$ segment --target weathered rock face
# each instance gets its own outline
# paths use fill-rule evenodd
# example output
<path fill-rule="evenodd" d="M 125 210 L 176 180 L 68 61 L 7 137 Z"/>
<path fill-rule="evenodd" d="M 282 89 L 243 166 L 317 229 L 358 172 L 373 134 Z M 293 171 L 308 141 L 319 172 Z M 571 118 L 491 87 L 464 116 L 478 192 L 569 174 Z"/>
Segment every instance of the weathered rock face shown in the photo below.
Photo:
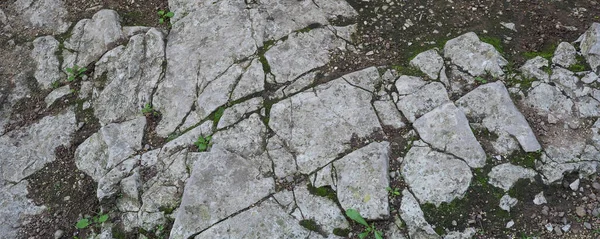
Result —
<path fill-rule="evenodd" d="M 126 47 L 118 47 L 106 53 L 96 64 L 94 76 L 96 80 L 104 80 L 106 84 L 103 89 L 93 103 L 94 110 L 96 115 L 102 124 L 130 120 L 140 115 L 140 111 L 145 105 L 150 103 L 152 93 L 163 73 L 162 65 L 164 61 L 164 45 L 163 34 L 156 29 L 152 28 L 145 34 L 141 34 L 131 37 Z"/>
<path fill-rule="evenodd" d="M 56 116 L 49 116 L 42 118 L 39 122 L 32 125 L 27 128 L 23 128 L 19 130 L 11 131 L 0 137 L 0 153 L 0 170 L 2 173 L 2 179 L 6 181 L 16 183 L 40 169 L 46 164 L 55 160 L 54 151 L 56 147 L 63 145 L 69 146 L 73 134 L 77 128 L 75 114 L 71 109 Z"/>
<path fill-rule="evenodd" d="M 60 67 L 60 63 L 57 56 L 59 49 L 59 43 L 54 37 L 50 36 L 45 36 L 37 38 L 33 41 L 34 48 L 30 55 L 32 59 L 36 62 L 36 69 L 34 75 L 38 83 L 42 89 L 47 89 L 51 88 L 52 83 L 60 80 L 63 76 L 59 68 Z"/>
<path fill-rule="evenodd" d="M 66 20 L 67 14 L 68 13 L 62 0 L 47 0 L 41 1 L 21 0 L 17 0 L 10 6 L 13 11 L 8 11 L 12 18 L 17 19 L 16 25 L 22 25 L 26 27 L 31 27 L 35 29 L 38 29 L 48 34 L 61 34 L 67 31 L 71 23 Z"/>
<path fill-rule="evenodd" d="M 23 219 L 31 215 L 35 215 L 43 212 L 45 208 L 37 206 L 27 197 L 28 192 L 27 189 L 27 181 L 24 180 L 16 184 L 10 184 L 0 178 L 0 189 L 3 193 L 0 194 L 0 218 L 0 228 L 3 238 L 18 238 L 18 227 Z"/>
<path fill-rule="evenodd" d="M 557 47 L 554 53 L 552 60 L 553 63 L 566 68 L 570 67 L 572 65 L 577 63 L 576 56 L 577 51 L 576 50 L 572 45 L 566 42 L 561 42 Z"/>
<path fill-rule="evenodd" d="M 404 158 L 401 169 L 401 173 L 417 199 L 423 203 L 431 203 L 438 205 L 444 202 L 450 202 L 455 199 L 463 196 L 469 186 L 472 176 L 469 166 L 465 162 L 450 155 L 438 152 L 431 149 L 422 143 L 417 142 L 409 151 Z"/>
<path fill-rule="evenodd" d="M 499 136 L 495 143 L 494 147 L 497 153 L 505 155 L 519 149 L 514 147 L 503 147 L 507 145 L 511 146 L 516 144 L 497 141 L 512 141 L 516 139 L 521 147 L 525 152 L 534 152 L 540 150 L 541 147 L 537 140 L 526 119 L 519 111 L 513 103 L 505 86 L 500 82 L 495 82 L 481 86 L 462 97 L 456 102 L 469 118 L 479 121 L 488 131 L 493 132 Z"/>
<path fill-rule="evenodd" d="M 420 70 L 424 73 L 430 78 L 434 80 L 437 79 L 440 72 L 444 66 L 444 59 L 441 57 L 436 49 L 432 49 L 421 53 L 417 55 L 414 59 L 410 61 L 410 65 L 414 66 Z"/>
<path fill-rule="evenodd" d="M 598 66 L 600 66 L 600 23 L 593 23 L 591 27 L 579 38 L 580 44 L 580 50 L 582 54 L 586 59 L 586 60 L 590 65 L 593 71 L 598 71 Z"/>
<path fill-rule="evenodd" d="M 118 14 L 112 10 L 101 10 L 90 19 L 85 19 L 78 22 L 73 28 L 71 37 L 64 42 L 63 58 L 64 57 L 63 67 L 72 67 L 76 65 L 80 67 L 85 67 L 99 58 L 106 52 L 115 46 L 119 41 L 123 39 L 123 35 Z"/>
<path fill-rule="evenodd" d="M 415 198 L 409 191 L 405 189 L 402 193 L 402 201 L 400 209 L 400 215 L 406 224 L 408 228 L 409 236 L 412 238 L 430 238 L 432 239 L 436 238 L 440 238 L 426 220 L 418 202 Z"/>
<path fill-rule="evenodd" d="M 348 143 L 353 135 L 359 138 L 364 138 L 373 133 L 382 130 L 371 104 L 372 94 L 364 90 L 346 83 L 342 78 L 316 87 L 314 92 L 303 92 L 273 105 L 271 109 L 269 125 L 281 139 L 295 154 L 295 159 L 299 172 L 309 173 L 333 160 L 337 155 L 349 149 Z M 365 82 L 376 81 L 379 79 L 364 78 Z M 282 178 L 287 175 L 277 175 Z"/>
<path fill-rule="evenodd" d="M 501 76 L 504 74 L 502 67 L 508 63 L 494 47 L 487 43 L 481 42 L 475 33 L 470 32 L 450 40 L 444 45 L 444 57 L 449 59 L 456 65 L 473 76 L 479 76 L 488 73 L 495 77 Z"/>
<path fill-rule="evenodd" d="M 532 180 L 536 173 L 533 169 L 530 169 L 508 163 L 504 163 L 493 168 L 488 175 L 490 179 L 489 178 L 489 183 L 494 186 L 501 188 L 505 191 L 507 191 L 520 179 L 528 179 Z"/>
<path fill-rule="evenodd" d="M 401 96 L 398 101 L 397 105 L 404 115 L 410 122 L 414 122 L 419 117 L 439 106 L 450 101 L 447 93 L 443 85 L 438 82 L 433 82 L 421 87 L 416 90 L 408 90 L 409 86 L 401 86 L 402 89 L 415 92 L 405 96 Z M 419 85 L 414 83 L 410 86 L 417 86 Z M 396 81 L 396 87 L 400 84 Z"/>

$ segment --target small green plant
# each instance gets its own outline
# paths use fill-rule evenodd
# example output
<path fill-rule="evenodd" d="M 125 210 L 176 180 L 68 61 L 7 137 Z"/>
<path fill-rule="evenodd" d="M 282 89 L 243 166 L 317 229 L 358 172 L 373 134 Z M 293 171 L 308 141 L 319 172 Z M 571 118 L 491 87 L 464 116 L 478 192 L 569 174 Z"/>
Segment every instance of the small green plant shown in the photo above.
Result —
<path fill-rule="evenodd" d="M 386 189 L 392 197 L 395 197 L 401 195 L 401 194 L 398 188 L 396 188 L 386 187 Z"/>
<path fill-rule="evenodd" d="M 154 110 L 151 104 L 150 103 L 146 103 L 148 104 L 145 104 L 141 111 L 145 116 L 151 115 L 155 116 L 159 116 L 161 114 L 158 111 Z"/>
<path fill-rule="evenodd" d="M 52 89 L 55 89 L 60 87 L 60 81 L 56 80 L 58 81 L 53 81 L 51 84 Z"/>
<path fill-rule="evenodd" d="M 98 225 L 107 221 L 109 218 L 108 214 L 101 214 L 90 218 L 83 218 L 78 221 L 75 226 L 78 229 L 84 229 L 91 225 Z"/>
<path fill-rule="evenodd" d="M 203 136 L 199 136 L 198 140 L 193 144 L 196 146 L 197 146 L 199 152 L 203 152 L 207 150 L 211 143 L 211 140 L 212 136 L 208 136 L 204 137 Z"/>
<path fill-rule="evenodd" d="M 74 65 L 72 68 L 66 68 L 66 70 L 68 74 L 68 81 L 71 82 L 80 77 L 84 75 L 86 74 L 84 74 L 87 70 L 87 68 L 83 67 L 79 67 L 78 65 Z"/>
<path fill-rule="evenodd" d="M 347 211 L 346 209 L 346 214 L 349 218 L 358 223 L 364 226 L 365 226 L 365 230 L 357 236 L 361 239 L 362 239 L 366 238 L 369 234 L 373 234 L 376 239 L 383 239 L 383 235 L 381 231 L 376 230 L 376 229 L 374 225 L 375 224 L 369 225 L 366 221 L 360 214 L 357 210 L 353 209 L 348 209 Z"/>
<path fill-rule="evenodd" d="M 174 13 L 170 11 L 166 12 L 168 11 L 162 10 L 160 10 L 157 12 L 159 16 L 159 23 L 162 24 L 167 20 L 168 20 L 174 16 Z"/>
<path fill-rule="evenodd" d="M 483 84 L 487 83 L 487 80 L 480 76 L 478 76 L 473 79 L 476 79 L 474 80 Z"/>

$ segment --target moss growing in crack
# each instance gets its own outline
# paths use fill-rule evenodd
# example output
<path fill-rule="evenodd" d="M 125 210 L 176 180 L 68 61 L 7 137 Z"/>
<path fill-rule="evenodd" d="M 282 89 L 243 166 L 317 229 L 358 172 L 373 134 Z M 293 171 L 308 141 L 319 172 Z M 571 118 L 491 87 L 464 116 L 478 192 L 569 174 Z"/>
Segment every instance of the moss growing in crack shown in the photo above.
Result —
<path fill-rule="evenodd" d="M 323 25 L 319 23 L 314 23 L 312 24 L 311 24 L 304 28 L 294 31 L 294 32 L 299 33 L 306 33 L 314 29 L 323 27 Z"/>
<path fill-rule="evenodd" d="M 327 198 L 333 201 L 337 202 L 337 195 L 335 191 L 329 186 L 315 187 L 311 184 L 308 184 L 307 187 L 310 194 L 318 196 Z"/>
<path fill-rule="evenodd" d="M 161 206 L 160 208 L 159 206 L 159 211 L 163 212 L 166 215 L 172 214 L 176 208 L 174 207 Z"/>
<path fill-rule="evenodd" d="M 259 57 L 259 61 L 260 61 L 263 67 L 263 70 L 265 74 L 270 74 L 271 72 L 271 68 L 264 54 L 275 44 L 276 40 L 271 40 L 263 42 L 263 46 L 258 49 L 257 57 L 258 56 Z"/>
<path fill-rule="evenodd" d="M 350 232 L 350 230 L 348 229 L 338 228 L 334 228 L 332 233 L 337 236 L 344 237 L 348 237 Z"/>
<path fill-rule="evenodd" d="M 212 118 L 215 125 L 216 126 L 220 120 L 223 115 L 226 108 L 222 106 L 223 107 L 220 107 L 213 113 Z"/>
<path fill-rule="evenodd" d="M 586 61 L 583 56 L 579 55 L 576 55 L 576 58 L 577 62 L 569 67 L 568 69 L 573 72 L 579 72 L 589 70 L 591 70 L 591 68 L 586 62 Z"/>
<path fill-rule="evenodd" d="M 527 52 L 523 53 L 523 56 L 528 59 L 534 58 L 538 56 L 542 57 L 550 61 L 557 47 L 557 44 L 554 43 L 545 48 L 541 51 L 533 52 Z"/>
<path fill-rule="evenodd" d="M 535 168 L 535 164 L 537 160 L 540 160 L 542 153 L 541 151 L 533 152 L 529 152 L 529 153 L 522 151 L 517 151 L 508 156 L 507 158 L 510 163 L 528 168 Z"/>
<path fill-rule="evenodd" d="M 489 36 L 482 36 L 478 38 L 480 38 L 480 41 L 487 43 L 493 46 L 500 54 L 504 55 L 504 51 L 502 43 L 502 41 L 500 38 Z"/>
<path fill-rule="evenodd" d="M 389 68 L 396 70 L 395 71 L 400 75 L 405 75 L 421 77 L 422 77 L 424 78 L 428 76 L 420 70 L 415 67 L 409 66 L 398 65 L 394 65 Z"/>
<path fill-rule="evenodd" d="M 305 228 L 311 231 L 318 232 L 320 231 L 320 227 L 319 226 L 314 220 L 310 219 L 300 220 L 299 224 Z"/>

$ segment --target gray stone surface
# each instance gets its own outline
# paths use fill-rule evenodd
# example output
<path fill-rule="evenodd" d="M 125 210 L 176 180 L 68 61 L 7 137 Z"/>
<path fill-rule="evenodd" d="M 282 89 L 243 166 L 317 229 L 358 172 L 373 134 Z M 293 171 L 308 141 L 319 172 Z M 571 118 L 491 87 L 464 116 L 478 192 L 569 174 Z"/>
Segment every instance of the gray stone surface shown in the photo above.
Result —
<path fill-rule="evenodd" d="M 311 194 L 306 185 L 302 185 L 293 189 L 292 201 L 288 207 L 287 207 L 290 214 L 298 220 L 314 220 L 328 236 L 333 236 L 333 230 L 336 228 L 349 228 L 350 225 L 344 216 L 344 214 L 332 199 Z M 283 200 L 279 197 L 275 196 L 279 204 L 285 205 Z"/>
<path fill-rule="evenodd" d="M 44 206 L 36 206 L 31 199 L 27 198 L 28 192 L 27 187 L 29 183 L 25 180 L 15 184 L 5 182 L 3 179 L 0 179 L 0 198 L 0 230 L 2 233 L 1 238 L 18 238 L 18 231 L 23 219 L 31 215 L 35 215 L 41 213 L 45 208 Z"/>
<path fill-rule="evenodd" d="M 445 103 L 450 101 L 446 90 L 442 84 L 438 82 L 434 82 L 426 85 L 420 88 L 412 94 L 405 96 L 399 98 L 397 105 L 403 114 L 410 122 L 414 122 L 418 118 L 437 107 Z M 398 85 L 398 82 L 395 84 Z"/>
<path fill-rule="evenodd" d="M 526 168 L 508 163 L 504 163 L 497 166 L 493 167 L 488 175 L 489 179 L 489 183 L 494 186 L 502 189 L 506 191 L 510 190 L 513 185 L 520 179 L 528 179 L 533 180 L 533 178 L 537 173 L 532 169 Z"/>
<path fill-rule="evenodd" d="M 96 64 L 94 75 L 95 80 L 100 81 L 105 81 L 105 86 L 93 103 L 95 114 L 103 125 L 114 122 L 120 122 L 133 119 L 141 114 L 141 110 L 147 104 L 151 104 L 151 96 L 162 74 L 162 66 L 164 59 L 164 37 L 162 33 L 153 27 L 144 34 L 135 35 L 131 37 L 126 47 L 118 47 L 106 53 Z"/>
<path fill-rule="evenodd" d="M 382 125 L 389 126 L 398 129 L 402 128 L 406 126 L 401 113 L 396 106 L 396 104 L 391 100 L 379 100 L 373 102 L 373 106 L 378 115 Z"/>
<path fill-rule="evenodd" d="M 354 209 L 360 212 L 364 218 L 375 220 L 389 217 L 388 193 L 385 188 L 389 186 L 389 159 L 390 149 L 389 142 L 383 142 L 379 143 L 375 142 L 370 144 L 351 153 L 338 160 L 333 163 L 337 173 L 337 195 L 341 206 L 345 209 Z"/>
<path fill-rule="evenodd" d="M 458 66 L 473 76 L 480 76 L 488 73 L 496 77 L 504 75 L 502 68 L 508 63 L 494 47 L 487 43 L 481 42 L 476 34 L 472 32 L 470 32 L 450 40 L 444 45 L 444 57 L 450 59 L 452 63 Z"/>
<path fill-rule="evenodd" d="M 498 81 L 493 83 L 486 84 L 479 87 L 462 97 L 456 102 L 460 109 L 470 118 L 480 120 L 482 125 L 489 131 L 495 133 L 500 136 L 505 135 L 507 136 L 502 138 L 515 138 L 525 152 L 534 152 L 540 150 L 541 147 L 527 121 L 513 103 L 508 92 L 503 83 Z M 506 155 L 520 148 L 502 148 L 504 144 L 496 143 L 494 147 L 497 153 Z"/>
<path fill-rule="evenodd" d="M 550 85 L 545 83 L 541 83 L 532 89 L 527 96 L 524 101 L 525 105 L 534 109 L 540 116 L 546 117 L 555 124 L 557 120 L 564 120 L 572 117 L 573 113 L 572 111 L 573 103 L 569 98 L 561 93 L 562 92 Z M 552 118 L 556 120 L 550 120 Z"/>
<path fill-rule="evenodd" d="M 0 137 L 0 155 L 0 170 L 3 179 L 9 182 L 16 183 L 39 170 L 43 168 L 45 164 L 55 160 L 55 148 L 62 145 L 69 146 L 74 132 L 77 128 L 75 114 L 70 108 L 55 116 L 48 116 L 41 119 L 36 123 L 30 126 L 9 132 Z"/>
<path fill-rule="evenodd" d="M 65 85 L 56 89 L 51 92 L 45 97 L 44 102 L 46 103 L 46 107 L 50 107 L 56 100 L 71 93 L 71 90 L 69 85 Z"/>
<path fill-rule="evenodd" d="M 577 52 L 574 46 L 567 42 L 561 42 L 557 47 L 554 53 L 554 55 L 552 59 L 552 63 L 567 68 L 571 66 L 572 65 L 577 63 L 576 56 Z"/>
<path fill-rule="evenodd" d="M 405 189 L 402 193 L 403 197 L 402 198 L 400 209 L 400 215 L 402 219 L 406 224 L 410 238 L 414 238 L 431 239 L 440 238 L 426 220 L 418 202 L 415 198 L 409 191 Z"/>
<path fill-rule="evenodd" d="M 19 25 L 23 25 L 27 28 L 31 27 L 35 29 L 38 29 L 49 34 L 60 34 L 66 32 L 70 26 L 70 22 L 67 21 L 68 12 L 62 0 L 46 0 L 42 1 L 22 0 L 18 0 L 13 2 L 11 6 L 13 11 L 9 11 L 9 16 L 13 15 L 10 20 L 17 19 Z"/>
<path fill-rule="evenodd" d="M 225 109 L 223 114 L 218 123 L 217 128 L 220 129 L 234 124 L 241 120 L 245 116 L 254 111 L 256 111 L 262 108 L 263 102 L 263 97 L 256 97 L 240 103 L 226 109 Z"/>
<path fill-rule="evenodd" d="M 450 155 L 435 151 L 426 146 L 415 143 L 404 158 L 401 168 L 401 172 L 406 182 L 417 199 L 422 203 L 431 203 L 439 206 L 443 202 L 450 202 L 455 199 L 463 196 L 469 186 L 472 176 L 469 166 L 465 162 Z"/>
<path fill-rule="evenodd" d="M 527 60 L 524 65 L 519 68 L 524 77 L 528 78 L 535 79 L 542 81 L 548 81 L 550 76 L 546 70 L 544 70 L 544 67 L 549 67 L 548 60 L 540 56 L 537 56 L 537 57 Z"/>
<path fill-rule="evenodd" d="M 146 118 L 141 116 L 135 119 L 121 123 L 117 123 L 109 124 L 103 127 L 96 133 L 91 136 L 78 146 L 75 152 L 75 163 L 78 169 L 91 176 L 93 180 L 99 183 L 97 194 L 100 198 L 112 195 L 115 191 L 116 184 L 122 179 L 128 175 L 137 160 L 129 160 L 131 156 L 141 149 L 142 145 L 141 143 L 144 129 L 146 122 Z"/>
<path fill-rule="evenodd" d="M 116 11 L 110 10 L 102 10 L 94 14 L 91 19 L 85 19 L 78 22 L 71 31 L 71 36 L 64 43 L 65 48 L 62 53 L 64 60 L 62 64 L 63 68 L 72 67 L 76 65 L 80 67 L 86 67 L 91 63 L 98 60 L 102 55 L 113 47 L 119 41 L 123 39 L 119 17 Z"/>
<path fill-rule="evenodd" d="M 59 60 L 57 56 L 59 49 L 59 42 L 53 37 L 51 36 L 37 37 L 33 42 L 34 48 L 29 56 L 35 61 L 36 65 L 34 76 L 38 83 L 42 89 L 50 89 L 53 82 L 59 81 L 62 78 L 64 78 L 59 68 L 60 64 Z"/>
<path fill-rule="evenodd" d="M 372 97 L 370 93 L 348 84 L 342 79 L 338 79 L 316 87 L 313 92 L 303 92 L 273 105 L 271 109 L 269 125 L 273 130 L 290 149 L 297 153 L 295 158 L 300 172 L 309 173 L 316 169 L 325 165 L 334 159 L 337 155 L 350 147 L 348 143 L 354 134 L 360 138 L 365 137 L 381 129 L 375 113 L 370 102 Z M 276 168 L 279 163 L 275 162 Z"/>
<path fill-rule="evenodd" d="M 180 207 L 177 213 L 171 234 L 171 238 L 186 238 L 207 228 L 225 218 L 241 210 L 250 206 L 274 192 L 274 180 L 261 174 L 256 162 L 265 159 L 256 157 L 248 159 L 215 145 L 210 152 L 200 154 L 192 169 L 190 178 L 186 183 Z M 260 220 L 267 217 L 253 217 Z"/>
<path fill-rule="evenodd" d="M 430 78 L 434 80 L 438 79 L 438 75 L 444 66 L 444 60 L 438 53 L 437 49 L 432 49 L 427 51 L 420 53 L 416 56 L 410 61 L 410 65 L 416 67 L 424 73 Z"/>
<path fill-rule="evenodd" d="M 449 102 L 442 105 L 434 109 L 416 120 L 413 124 L 414 129 L 416 130 L 423 141 L 429 144 L 434 148 L 445 152 L 463 160 L 471 167 L 478 168 L 485 166 L 486 155 L 483 149 L 473 134 L 469 126 L 469 122 L 463 112 L 456 107 L 453 103 Z"/>
<path fill-rule="evenodd" d="M 310 231 L 300 225 L 298 220 L 283 211 L 280 205 L 272 199 L 268 199 L 259 205 L 241 213 L 227 220 L 213 226 L 194 237 L 195 239 L 208 238 L 292 238 L 324 238 L 317 233 Z M 176 230 L 172 230 L 169 238 L 177 239 L 188 238 L 192 233 L 183 234 Z"/>
<path fill-rule="evenodd" d="M 399 95 L 401 96 L 415 93 L 416 92 L 422 87 L 428 83 L 419 77 L 403 75 L 396 80 L 395 85 Z"/>
<path fill-rule="evenodd" d="M 592 70 L 597 72 L 600 65 L 600 23 L 593 23 L 587 31 L 579 38 L 580 42 L 580 51 L 582 55 L 586 58 L 587 63 L 591 66 Z"/>
<path fill-rule="evenodd" d="M 500 208 L 505 211 L 510 212 L 510 209 L 515 206 L 518 202 L 519 201 L 515 198 L 510 197 L 510 196 L 506 194 L 500 199 L 499 206 Z"/>

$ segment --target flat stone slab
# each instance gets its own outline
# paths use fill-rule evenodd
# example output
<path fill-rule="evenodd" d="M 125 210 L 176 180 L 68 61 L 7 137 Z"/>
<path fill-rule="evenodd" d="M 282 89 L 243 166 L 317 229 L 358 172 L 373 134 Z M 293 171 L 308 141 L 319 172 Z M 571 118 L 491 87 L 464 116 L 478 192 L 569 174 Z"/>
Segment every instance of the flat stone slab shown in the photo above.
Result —
<path fill-rule="evenodd" d="M 403 114 L 410 122 L 414 122 L 418 118 L 437 107 L 445 103 L 450 101 L 444 85 L 438 82 L 433 82 L 419 88 L 414 91 L 414 93 L 399 98 L 397 105 Z M 414 82 L 406 81 L 405 85 L 410 83 L 410 87 L 419 87 L 418 81 Z M 396 82 L 397 88 L 400 82 Z M 406 88 L 403 85 L 402 88 Z"/>
<path fill-rule="evenodd" d="M 485 166 L 486 155 L 483 149 L 475 137 L 469 126 L 469 122 L 463 112 L 456 107 L 453 103 L 449 102 L 442 105 L 434 109 L 416 120 L 413 124 L 413 126 L 420 136 L 423 141 L 431 145 L 432 147 L 462 159 L 471 167 L 478 168 Z"/>
<path fill-rule="evenodd" d="M 504 163 L 497 166 L 493 167 L 488 175 L 490 184 L 496 187 L 498 187 L 506 191 L 510 190 L 515 183 L 520 179 L 528 179 L 533 180 L 533 178 L 537 173 L 532 169 L 526 168 L 508 163 Z"/>
<path fill-rule="evenodd" d="M 469 32 L 448 41 L 446 43 L 444 47 L 444 57 L 450 59 L 452 63 L 458 66 L 473 76 L 480 76 L 489 73 L 493 76 L 496 77 L 504 75 L 502 68 L 508 63 L 494 47 L 487 43 L 481 42 L 476 34 L 472 32 Z"/>
<path fill-rule="evenodd" d="M 444 202 L 448 203 L 457 198 L 461 198 L 467 190 L 471 182 L 472 174 L 469 167 L 465 162 L 450 155 L 433 150 L 422 143 L 417 142 L 409 151 L 405 157 L 401 167 L 401 173 L 416 198 L 422 203 L 431 203 L 437 206 Z"/>

